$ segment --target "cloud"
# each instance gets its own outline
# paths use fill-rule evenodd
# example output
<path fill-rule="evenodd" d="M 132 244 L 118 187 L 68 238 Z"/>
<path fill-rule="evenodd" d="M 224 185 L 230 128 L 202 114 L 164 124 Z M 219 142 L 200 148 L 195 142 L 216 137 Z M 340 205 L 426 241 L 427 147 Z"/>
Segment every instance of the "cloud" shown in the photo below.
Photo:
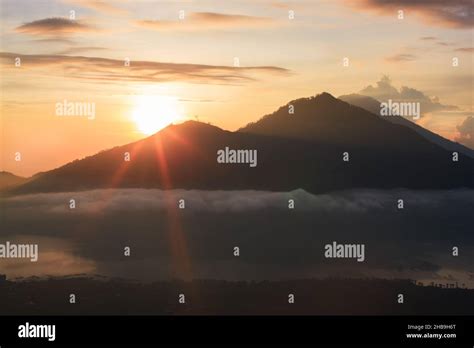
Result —
<path fill-rule="evenodd" d="M 441 41 L 439 41 L 438 40 L 437 45 L 444 46 L 450 46 L 454 45 L 454 43 Z"/>
<path fill-rule="evenodd" d="M 360 94 L 372 97 L 382 102 L 386 101 L 390 99 L 396 101 L 412 101 L 419 102 L 421 111 L 425 113 L 440 111 L 449 111 L 458 110 L 458 106 L 440 104 L 438 97 L 430 97 L 419 90 L 405 86 L 402 86 L 400 90 L 393 86 L 392 82 L 388 76 L 383 76 L 376 84 L 376 86 L 369 85 L 360 91 Z"/>
<path fill-rule="evenodd" d="M 470 255 L 474 242 L 470 220 L 474 206 L 473 190 L 414 191 L 410 190 L 355 190 L 315 195 L 299 190 L 289 192 L 241 191 L 162 190 L 152 189 L 119 189 L 27 195 L 5 198 L 2 207 L 6 218 L 2 227 L 15 236 L 28 235 L 27 242 L 40 244 L 40 263 L 42 250 L 67 252 L 83 260 L 89 261 L 100 274 L 108 275 L 117 266 L 116 275 L 154 279 L 168 275 L 166 270 L 173 260 L 170 256 L 170 241 L 181 238 L 189 253 L 197 277 L 223 279 L 238 277 L 244 279 L 282 277 L 314 276 L 320 272 L 327 276 L 334 275 L 336 265 L 323 257 L 324 244 L 334 241 L 366 244 L 366 265 L 370 270 L 383 269 L 393 278 L 400 275 L 399 269 L 421 269 L 426 262 L 463 269 L 472 269 L 472 258 L 465 256 L 455 262 L 439 256 L 449 243 L 462 243 L 465 255 Z M 133 268 L 124 269 L 123 255 L 118 252 L 125 245 L 131 245 L 136 263 Z M 404 198 L 405 209 L 402 218 L 395 218 L 397 199 Z M 236 260 L 231 249 L 237 245 L 245 252 L 245 259 Z M 76 210 L 72 213 L 67 203 L 73 196 L 77 203 Z M 184 210 L 177 209 L 176 202 L 182 198 L 187 203 Z M 295 209 L 290 211 L 287 206 L 289 197 L 295 199 Z M 355 263 L 351 272 L 361 272 L 360 264 Z M 248 265 L 248 269 L 238 269 L 243 260 Z M 162 265 L 163 269 L 150 269 L 151 265 Z M 339 265 L 349 268 L 352 263 Z M 453 221 L 459 221 L 453 229 Z M 222 272 L 216 270 L 220 264 Z"/>
<path fill-rule="evenodd" d="M 459 136 L 455 138 L 456 141 L 472 149 L 474 149 L 474 118 L 473 116 L 469 116 L 460 124 L 456 127 L 459 133 Z"/>
<path fill-rule="evenodd" d="M 249 28 L 262 27 L 274 24 L 274 20 L 268 18 L 243 15 L 227 14 L 208 12 L 193 12 L 185 15 L 184 19 L 170 20 L 143 20 L 135 21 L 135 24 L 146 28 L 158 30 L 207 30 L 233 28 Z"/>
<path fill-rule="evenodd" d="M 470 53 L 474 52 L 474 47 L 464 47 L 462 48 L 458 48 L 454 50 L 457 52 L 461 52 Z"/>
<path fill-rule="evenodd" d="M 60 37 L 53 37 L 38 39 L 31 40 L 31 42 L 38 43 L 42 43 L 40 44 L 46 43 L 50 43 L 67 44 L 71 44 L 69 45 L 75 44 L 74 40 L 69 39 L 71 38 L 62 37 L 58 36 Z"/>
<path fill-rule="evenodd" d="M 91 51 L 97 51 L 108 50 L 107 48 L 103 47 L 83 46 L 85 47 L 71 47 L 57 53 L 59 55 L 65 55 L 76 54 Z"/>
<path fill-rule="evenodd" d="M 63 0 L 63 2 L 70 4 L 76 5 L 81 7 L 95 10 L 95 11 L 107 14 L 125 14 L 129 12 L 123 9 L 111 4 L 112 3 L 108 1 L 98 0 Z M 117 0 L 114 1 L 117 2 Z"/>
<path fill-rule="evenodd" d="M 429 41 L 434 43 L 439 46 L 452 46 L 456 44 L 452 42 L 443 41 L 439 38 L 434 36 L 427 36 L 425 37 L 421 37 L 420 40 L 425 41 Z"/>
<path fill-rule="evenodd" d="M 413 14 L 419 17 L 426 23 L 433 26 L 437 26 L 460 29 L 468 29 L 474 27 L 474 8 L 471 0 L 379 0 L 345 0 L 345 2 L 354 7 L 379 13 L 385 15 L 396 16 L 398 10 L 404 10 L 406 18 Z"/>
<path fill-rule="evenodd" d="M 415 55 L 409 54 L 396 54 L 398 55 L 391 56 L 386 58 L 387 61 L 392 62 L 401 62 L 412 61 L 416 60 L 417 57 Z"/>
<path fill-rule="evenodd" d="M 288 192 L 276 192 L 257 190 L 237 190 L 233 191 L 217 190 L 213 191 L 176 189 L 172 190 L 130 188 L 132 189 L 99 189 L 86 191 L 30 194 L 21 195 L 5 198 L 6 208 L 17 216 L 32 216 L 43 217 L 53 214 L 63 214 L 69 212 L 69 206 L 64 204 L 73 196 L 81 205 L 80 213 L 85 215 L 94 214 L 101 210 L 105 212 L 125 211 L 142 211 L 163 212 L 176 208 L 175 202 L 183 198 L 186 202 L 186 207 L 196 213 L 205 212 L 224 214 L 231 213 L 242 213 L 272 211 L 279 213 L 283 211 L 288 212 L 288 199 L 294 199 L 298 204 L 297 211 L 324 214 L 370 214 L 376 211 L 393 212 L 394 203 L 401 195 L 413 208 L 417 207 L 429 215 L 435 207 L 450 204 L 455 201 L 462 202 L 465 209 L 474 205 L 473 190 L 464 189 L 441 191 L 420 191 L 401 189 L 390 190 L 360 189 L 334 192 L 323 194 L 312 194 L 302 189 L 295 190 Z M 474 123 L 474 117 L 471 117 L 471 128 Z"/>
<path fill-rule="evenodd" d="M 90 26 L 80 22 L 80 21 L 57 17 L 47 18 L 26 23 L 20 26 L 15 29 L 17 32 L 22 33 L 34 35 L 66 35 L 76 33 L 81 33 L 85 32 L 94 31 L 95 29 Z"/>
<path fill-rule="evenodd" d="M 88 80 L 107 82 L 116 82 L 120 81 L 133 82 L 157 82 L 180 81 L 195 83 L 209 83 L 220 84 L 241 83 L 255 81 L 260 75 L 287 75 L 291 72 L 284 68 L 272 66 L 236 67 L 198 64 L 172 63 L 149 61 L 131 61 L 130 66 L 126 66 L 123 60 L 94 57 L 55 55 L 25 55 L 13 53 L 0 52 L 0 63 L 4 71 L 16 69 L 14 63 L 15 57 L 21 57 L 23 69 L 44 74 Z"/>
<path fill-rule="evenodd" d="M 290 9 L 290 4 L 285 2 L 280 1 L 276 1 L 274 2 L 273 2 L 269 5 L 272 7 L 280 9 Z"/>

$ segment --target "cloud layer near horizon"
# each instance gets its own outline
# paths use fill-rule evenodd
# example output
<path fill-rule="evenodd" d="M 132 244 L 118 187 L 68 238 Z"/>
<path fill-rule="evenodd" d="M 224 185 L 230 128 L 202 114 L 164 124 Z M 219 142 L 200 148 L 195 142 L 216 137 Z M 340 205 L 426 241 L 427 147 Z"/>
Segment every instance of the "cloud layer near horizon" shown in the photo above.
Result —
<path fill-rule="evenodd" d="M 417 191 L 401 189 L 397 190 L 374 190 L 366 189 L 342 191 L 325 194 L 312 194 L 300 189 L 289 192 L 276 192 L 249 190 L 227 191 L 220 190 L 214 191 L 176 189 L 172 190 L 150 189 L 103 189 L 73 192 L 31 194 L 14 196 L 5 199 L 6 206 L 19 212 L 24 209 L 23 213 L 27 215 L 36 211 L 55 214 L 69 212 L 67 203 L 73 196 L 81 209 L 77 212 L 86 214 L 98 212 L 98 207 L 108 211 L 125 211 L 144 210 L 165 211 L 171 208 L 176 209 L 178 200 L 185 199 L 187 209 L 184 211 L 195 212 L 239 213 L 265 211 L 269 209 L 280 211 L 288 211 L 288 200 L 292 198 L 295 202 L 295 211 L 311 212 L 311 211 L 364 214 L 369 212 L 395 210 L 397 200 L 401 197 L 413 208 L 417 206 L 425 210 L 435 209 L 442 205 L 462 202 L 465 207 L 474 207 L 474 196 L 472 190 L 432 191 Z M 35 210 L 28 210 L 34 206 Z"/>
<path fill-rule="evenodd" d="M 436 278 L 436 271 L 444 267 L 460 269 L 465 272 L 474 269 L 469 253 L 474 246 L 471 214 L 474 207 L 473 190 L 422 191 L 400 190 L 355 190 L 316 195 L 300 190 L 290 192 L 177 190 L 165 191 L 154 189 L 121 189 L 27 195 L 8 198 L 2 201 L 5 218 L 2 227 L 2 240 L 14 240 L 27 235 L 26 241 L 40 243 L 40 261 L 43 250 L 67 252 L 74 257 L 72 270 L 78 266 L 93 265 L 96 273 L 125 277 L 154 279 L 169 276 L 174 261 L 183 261 L 183 256 L 188 256 L 196 277 L 207 277 L 215 279 L 261 279 L 325 276 L 339 274 L 364 277 L 382 269 L 388 277 L 401 276 L 400 271 L 429 273 Z M 324 245 L 334 241 L 345 243 L 364 243 L 366 247 L 366 262 L 360 263 L 349 260 L 332 260 L 324 258 Z M 131 246 L 133 258 L 124 263 L 123 246 Z M 451 245 L 460 245 L 462 251 L 457 259 L 450 256 Z M 396 208 L 398 198 L 404 198 L 405 208 L 402 212 Z M 231 252 L 236 245 L 240 247 L 241 257 L 236 259 Z M 177 199 L 185 199 L 186 209 L 177 209 Z M 72 197 L 76 200 L 76 210 L 70 210 L 67 204 Z M 188 253 L 173 254 L 177 243 Z M 289 198 L 295 199 L 295 210 L 288 209 Z M 50 246 L 45 238 L 53 239 Z"/>

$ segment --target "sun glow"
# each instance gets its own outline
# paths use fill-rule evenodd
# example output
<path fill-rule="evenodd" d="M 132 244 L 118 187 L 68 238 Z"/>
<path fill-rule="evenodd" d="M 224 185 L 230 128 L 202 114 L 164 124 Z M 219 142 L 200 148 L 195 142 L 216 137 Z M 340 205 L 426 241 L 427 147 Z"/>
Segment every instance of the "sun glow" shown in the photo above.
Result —
<path fill-rule="evenodd" d="M 136 97 L 135 106 L 132 113 L 132 117 L 139 131 L 148 135 L 155 133 L 173 122 L 178 121 L 182 118 L 182 113 L 181 106 L 176 98 L 168 96 L 150 95 L 141 95 Z"/>

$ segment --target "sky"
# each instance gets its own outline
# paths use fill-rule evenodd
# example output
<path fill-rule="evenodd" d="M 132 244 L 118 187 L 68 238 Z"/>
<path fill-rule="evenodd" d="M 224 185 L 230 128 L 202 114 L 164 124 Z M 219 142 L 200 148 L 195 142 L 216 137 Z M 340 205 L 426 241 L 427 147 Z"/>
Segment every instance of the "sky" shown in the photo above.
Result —
<path fill-rule="evenodd" d="M 416 123 L 443 136 L 474 148 L 473 87 L 473 17 L 474 7 L 470 0 L 413 0 L 255 1 L 51 0 L 0 0 L 1 147 L 0 169 L 26 176 L 58 167 L 70 161 L 143 138 L 171 122 L 177 123 L 190 119 L 207 122 L 228 130 L 235 130 L 272 112 L 292 100 L 327 92 L 335 95 L 359 93 L 380 99 L 412 100 L 421 102 L 422 116 Z M 72 103 L 94 106 L 94 117 L 81 114 L 76 108 L 73 115 L 60 114 Z"/>

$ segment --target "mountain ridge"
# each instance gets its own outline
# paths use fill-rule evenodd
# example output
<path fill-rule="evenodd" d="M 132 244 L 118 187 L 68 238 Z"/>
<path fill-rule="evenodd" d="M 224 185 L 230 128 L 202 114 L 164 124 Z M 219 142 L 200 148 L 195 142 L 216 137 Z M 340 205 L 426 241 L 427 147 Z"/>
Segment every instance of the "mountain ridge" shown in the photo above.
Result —
<path fill-rule="evenodd" d="M 400 116 L 391 116 L 383 118 L 388 121 L 397 124 L 410 128 L 429 141 L 434 143 L 450 151 L 457 151 L 474 159 L 474 150 L 467 147 L 459 143 L 447 139 L 433 132 L 432 132 L 405 118 Z M 362 108 L 380 117 L 380 106 L 381 102 L 371 97 L 354 93 L 352 94 L 339 96 L 338 98 L 348 103 Z"/>
<path fill-rule="evenodd" d="M 19 176 L 7 171 L 0 171 L 0 190 L 2 190 L 20 185 L 30 179 L 23 177 Z"/>
<path fill-rule="evenodd" d="M 453 163 L 449 152 L 441 147 L 428 141 L 407 127 L 390 123 L 363 109 L 340 100 L 327 93 L 313 97 L 297 99 L 235 132 L 231 132 L 212 125 L 190 120 L 177 125 L 170 125 L 150 136 L 131 143 L 109 149 L 43 173 L 26 183 L 11 190 L 6 194 L 71 191 L 116 187 L 141 188 L 224 190 L 253 189 L 275 191 L 290 191 L 300 188 L 313 193 L 352 188 L 393 188 L 434 189 L 464 187 L 473 187 L 474 161 L 464 155 L 460 156 L 459 162 Z M 255 169 L 243 164 L 217 163 L 216 153 L 226 147 L 233 149 L 254 149 L 258 151 L 258 165 Z M 287 114 L 290 103 L 295 106 L 295 115 Z M 346 151 L 350 156 L 349 162 L 343 162 L 343 155 Z M 127 152 L 130 160 L 125 160 Z"/>

